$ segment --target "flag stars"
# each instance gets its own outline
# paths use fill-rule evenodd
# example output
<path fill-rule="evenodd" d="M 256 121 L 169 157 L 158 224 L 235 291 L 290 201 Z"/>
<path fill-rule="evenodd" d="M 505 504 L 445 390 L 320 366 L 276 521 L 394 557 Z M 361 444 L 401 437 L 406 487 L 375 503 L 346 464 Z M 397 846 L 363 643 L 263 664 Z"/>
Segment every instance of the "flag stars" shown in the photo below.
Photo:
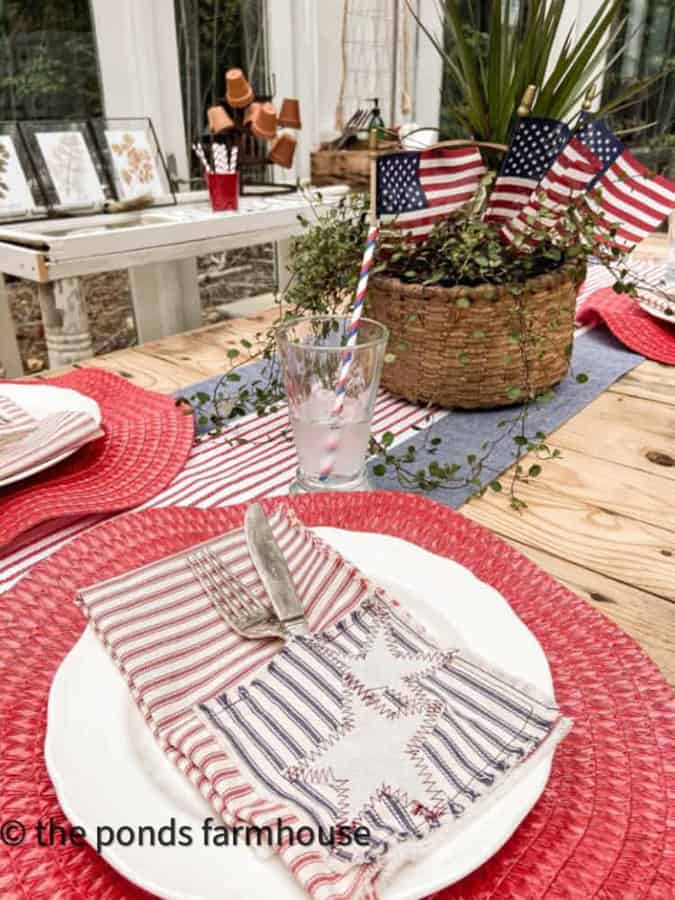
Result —
<path fill-rule="evenodd" d="M 420 186 L 418 169 L 419 161 L 419 154 L 395 154 L 384 158 L 378 163 L 378 183 L 380 187 L 378 210 L 379 214 L 394 214 L 422 209 L 427 205 Z"/>
<path fill-rule="evenodd" d="M 528 178 L 539 180 L 548 169 L 562 147 L 568 139 L 569 131 L 563 123 L 556 123 L 537 118 L 528 118 L 521 120 L 504 163 L 501 174 L 505 176 Z"/>

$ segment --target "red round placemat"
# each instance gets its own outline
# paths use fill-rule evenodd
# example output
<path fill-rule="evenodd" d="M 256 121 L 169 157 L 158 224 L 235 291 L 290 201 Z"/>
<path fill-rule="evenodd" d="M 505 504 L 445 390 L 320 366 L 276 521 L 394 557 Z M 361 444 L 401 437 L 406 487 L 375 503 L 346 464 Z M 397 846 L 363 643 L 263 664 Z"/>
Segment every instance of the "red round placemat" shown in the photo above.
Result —
<path fill-rule="evenodd" d="M 410 494 L 333 494 L 280 498 L 264 505 L 290 504 L 305 523 L 395 535 L 463 564 L 502 593 L 542 644 L 551 665 L 558 702 L 576 723 L 556 752 L 550 781 L 538 804 L 502 850 L 472 875 L 434 895 L 435 900 L 533 900 L 545 897 L 571 900 L 645 898 L 667 900 L 675 895 L 675 706 L 672 692 L 656 668 L 631 638 L 497 537 L 449 509 Z M 43 749 L 49 687 L 59 663 L 80 635 L 85 621 L 73 602 L 75 590 L 243 524 L 244 504 L 224 509 L 156 509 L 131 513 L 99 525 L 39 565 L 0 600 L 0 679 L 3 686 L 0 719 L 0 822 L 19 820 L 30 829 L 38 818 L 65 822 L 44 766 Z M 30 835 L 20 847 L 0 846 L 0 895 L 4 898 L 77 898 L 97 900 L 148 896 L 118 875 L 88 847 L 39 847 Z"/>
<path fill-rule="evenodd" d="M 635 299 L 626 294 L 618 294 L 611 288 L 603 288 L 593 293 L 581 304 L 577 313 L 577 321 L 579 325 L 592 324 L 602 320 L 614 335 L 626 346 L 650 359 L 675 366 L 675 318 L 672 325 L 652 316 L 640 307 Z"/>
<path fill-rule="evenodd" d="M 185 407 L 176 407 L 174 399 L 139 388 L 118 375 L 93 368 L 84 368 L 48 380 L 49 385 L 74 389 L 94 399 L 102 411 L 104 436 L 86 445 L 62 462 L 26 480 L 0 489 L 0 547 L 12 540 L 19 534 L 47 520 L 99 513 L 112 513 L 139 505 L 163 490 L 183 468 L 194 441 L 193 415 L 185 415 Z"/>

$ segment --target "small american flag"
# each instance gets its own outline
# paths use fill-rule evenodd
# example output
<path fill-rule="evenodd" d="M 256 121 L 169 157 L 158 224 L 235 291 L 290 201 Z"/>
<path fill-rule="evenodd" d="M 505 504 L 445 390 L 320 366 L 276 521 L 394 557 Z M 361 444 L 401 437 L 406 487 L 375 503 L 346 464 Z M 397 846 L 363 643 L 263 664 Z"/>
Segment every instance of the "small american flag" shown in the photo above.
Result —
<path fill-rule="evenodd" d="M 557 120 L 537 117 L 528 117 L 520 120 L 492 191 L 484 217 L 485 221 L 502 224 L 513 218 L 528 202 L 532 193 L 568 141 L 570 132 L 567 125 Z"/>
<path fill-rule="evenodd" d="M 531 244 L 538 243 L 531 233 L 535 230 L 549 230 L 555 229 L 564 210 L 581 194 L 585 192 L 601 170 L 601 162 L 576 136 L 571 138 L 530 196 L 525 206 L 508 222 L 502 227 L 501 234 L 507 242 L 524 241 Z"/>
<path fill-rule="evenodd" d="M 598 239 L 610 241 L 624 251 L 628 252 L 662 224 L 664 220 L 675 208 L 675 184 L 661 176 L 651 174 L 648 168 L 638 161 L 612 132 L 604 122 L 594 121 L 586 124 L 579 133 L 578 138 L 595 156 L 600 166 L 600 170 L 591 182 L 587 202 L 597 218 Z"/>
<path fill-rule="evenodd" d="M 404 230 L 411 240 L 424 241 L 436 223 L 474 197 L 486 169 L 479 151 L 471 148 L 439 148 L 416 152 L 399 152 L 380 157 L 377 162 L 377 216 L 396 216 L 393 226 Z"/>

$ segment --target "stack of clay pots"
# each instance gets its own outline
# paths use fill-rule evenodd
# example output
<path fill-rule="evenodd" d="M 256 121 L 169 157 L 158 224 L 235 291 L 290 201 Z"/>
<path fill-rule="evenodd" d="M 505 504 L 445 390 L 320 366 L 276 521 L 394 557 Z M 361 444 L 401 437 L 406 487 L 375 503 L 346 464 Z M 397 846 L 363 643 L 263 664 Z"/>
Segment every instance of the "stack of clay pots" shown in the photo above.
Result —
<path fill-rule="evenodd" d="M 247 131 L 260 140 L 272 142 L 268 157 L 268 161 L 287 168 L 292 168 L 297 141 L 295 137 L 286 131 L 279 132 L 278 128 L 298 130 L 302 127 L 298 99 L 288 98 L 284 99 L 278 114 L 273 102 L 265 101 L 256 101 L 253 89 L 242 70 L 235 68 L 227 71 L 225 77 L 225 103 L 210 107 L 207 114 L 209 130 L 213 135 L 220 135 L 233 130 L 238 132 Z"/>

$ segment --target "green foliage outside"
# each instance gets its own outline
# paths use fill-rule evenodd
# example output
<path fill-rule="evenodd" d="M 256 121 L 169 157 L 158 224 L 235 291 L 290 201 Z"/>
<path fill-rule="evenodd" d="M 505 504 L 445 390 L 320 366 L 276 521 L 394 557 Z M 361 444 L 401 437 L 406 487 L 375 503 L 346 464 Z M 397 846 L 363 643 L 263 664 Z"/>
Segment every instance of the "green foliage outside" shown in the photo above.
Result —
<path fill-rule="evenodd" d="M 187 145 L 195 176 L 199 176 L 199 166 L 190 149 L 193 143 L 203 138 L 206 122 L 206 109 L 222 100 L 225 91 L 224 74 L 228 68 L 238 67 L 244 70 L 258 90 L 264 89 L 267 75 L 264 0 L 175 0 L 175 7 L 180 71 Z"/>
<path fill-rule="evenodd" d="M 508 286 L 510 298 L 495 296 L 495 302 L 512 303 L 512 313 L 525 326 L 512 334 L 513 354 L 523 354 L 543 337 L 530 332 L 522 307 L 531 277 L 559 268 L 564 262 L 581 280 L 587 259 L 593 254 L 610 271 L 617 291 L 635 294 L 642 284 L 629 272 L 624 255 L 610 242 L 604 246 L 598 243 L 595 217 L 585 197 L 580 197 L 562 213 L 559 230 L 532 228 L 537 251 L 529 254 L 500 240 L 497 229 L 479 218 L 487 193 L 482 190 L 478 199 L 439 223 L 422 246 L 409 243 L 396 229 L 382 228 L 372 272 L 399 278 L 405 282 L 449 286 L 488 284 Z M 542 462 L 559 458 L 560 452 L 548 446 L 542 432 L 531 433 L 527 425 L 530 409 L 551 402 L 556 389 L 537 395 L 526 381 L 512 386 L 508 395 L 524 404 L 507 411 L 493 438 L 483 443 L 463 459 L 447 458 L 450 452 L 432 426 L 425 430 L 422 455 L 411 446 L 402 452 L 392 447 L 393 434 L 371 439 L 370 452 L 377 458 L 373 471 L 376 476 L 394 475 L 404 487 L 420 491 L 471 489 L 474 495 L 503 489 L 502 481 L 491 472 L 490 458 L 497 443 L 512 441 L 516 452 L 516 465 L 507 488 L 512 508 L 519 510 L 525 505 L 518 492 L 519 484 L 542 474 Z M 351 308 L 368 227 L 368 198 L 354 193 L 333 207 L 321 206 L 320 196 L 314 197 L 316 218 L 302 221 L 304 233 L 292 239 L 289 286 L 279 300 L 277 325 L 288 319 L 311 314 L 348 314 Z M 210 420 L 214 433 L 221 433 L 235 419 L 253 410 L 262 416 L 276 411 L 283 400 L 283 385 L 276 359 L 275 326 L 259 337 L 263 349 L 252 349 L 250 341 L 241 341 L 242 349 L 230 348 L 228 357 L 235 367 L 224 376 L 213 397 L 206 395 L 190 398 L 202 425 L 210 422 L 199 408 L 213 399 L 217 413 Z M 486 334 L 474 333 L 474 343 L 466 348 L 461 365 L 480 366 L 486 350 Z M 237 367 L 260 357 L 268 363 L 260 377 L 242 388 Z M 525 454 L 532 453 L 537 461 L 526 467 L 520 461 Z M 471 305 L 469 294 L 456 300 L 458 307 Z M 387 363 L 395 362 L 396 346 L 389 348 Z M 579 384 L 589 380 L 583 372 L 574 374 Z M 234 428 L 232 441 L 240 441 Z M 447 459 L 439 462 L 441 449 Z"/>
<path fill-rule="evenodd" d="M 635 40 L 646 39 L 648 21 L 637 34 L 627 13 L 632 0 L 604 0 L 578 39 L 570 32 L 558 48 L 566 0 L 439 0 L 443 38 L 439 41 L 432 23 L 420 21 L 420 25 L 444 61 L 441 126 L 443 135 L 507 143 L 515 120 L 516 109 L 528 84 L 535 84 L 539 90 L 532 114 L 566 120 L 577 112 L 588 88 L 606 78 L 599 115 L 608 115 L 612 124 L 642 128 L 644 115 L 653 115 L 660 135 L 672 130 L 674 103 L 672 88 L 675 32 L 673 25 L 673 4 L 668 0 L 646 0 L 660 20 L 651 23 L 654 34 L 661 34 L 658 21 L 670 29 L 668 39 L 651 56 L 643 54 L 637 65 L 626 65 L 629 53 L 634 52 Z"/>
<path fill-rule="evenodd" d="M 102 105 L 93 28 L 88 0 L 4 0 L 0 5 L 0 119 L 91 117 L 101 115 Z"/>

